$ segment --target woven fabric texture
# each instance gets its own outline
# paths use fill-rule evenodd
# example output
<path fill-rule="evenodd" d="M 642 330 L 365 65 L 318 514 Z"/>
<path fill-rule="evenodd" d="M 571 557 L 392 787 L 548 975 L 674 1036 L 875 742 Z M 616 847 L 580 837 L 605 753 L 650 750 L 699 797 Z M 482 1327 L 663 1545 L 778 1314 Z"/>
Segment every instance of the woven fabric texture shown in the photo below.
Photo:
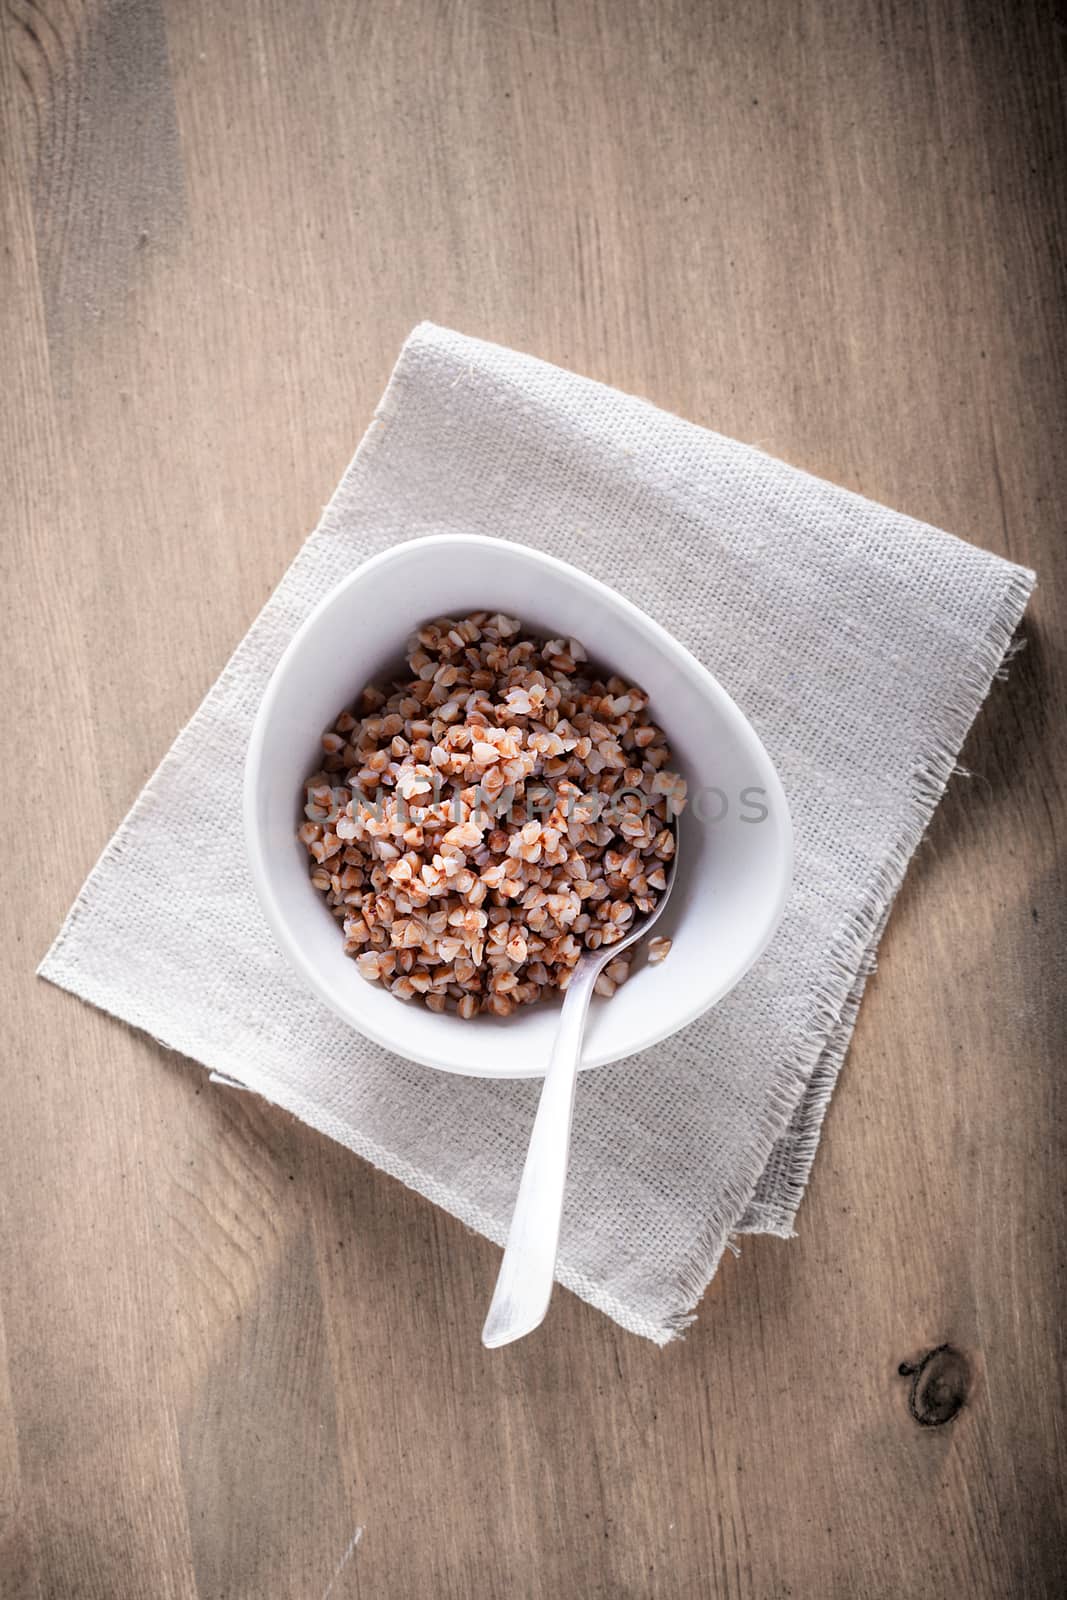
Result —
<path fill-rule="evenodd" d="M 896 890 L 1027 603 L 1034 575 L 977 548 L 616 391 L 514 352 L 423 323 L 411 334 L 364 440 L 314 533 L 107 846 L 40 969 L 45 977 L 301 1117 L 498 1242 L 504 1240 L 539 1086 L 451 1077 L 402 1060 L 355 1035 L 302 986 L 273 944 L 255 899 L 240 847 L 242 766 L 250 728 L 266 683 L 289 638 L 314 605 L 361 561 L 400 540 L 458 529 L 507 538 L 564 557 L 625 594 L 665 626 L 717 676 L 757 728 L 783 780 L 795 825 L 796 876 L 785 918 L 767 954 L 724 1001 L 666 1044 L 589 1075 L 580 1083 L 558 1279 L 631 1331 L 663 1344 L 686 1326 L 733 1232 L 790 1234 L 874 952 Z"/>

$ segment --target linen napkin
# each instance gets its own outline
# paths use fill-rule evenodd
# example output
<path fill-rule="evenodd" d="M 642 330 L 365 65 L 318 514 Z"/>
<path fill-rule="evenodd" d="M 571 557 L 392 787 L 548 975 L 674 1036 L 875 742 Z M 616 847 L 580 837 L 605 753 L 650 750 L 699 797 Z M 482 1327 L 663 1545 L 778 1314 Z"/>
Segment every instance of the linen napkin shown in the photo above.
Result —
<path fill-rule="evenodd" d="M 398 541 L 453 529 L 530 544 L 581 566 L 646 609 L 714 672 L 756 726 L 785 785 L 795 825 L 796 875 L 785 919 L 767 953 L 727 999 L 672 1039 L 581 1080 L 558 1279 L 627 1329 L 663 1344 L 686 1327 L 733 1231 L 790 1234 L 881 929 L 897 888 L 1028 601 L 1033 573 L 617 391 L 502 348 L 424 323 L 410 335 L 368 431 L 319 525 L 101 856 L 40 969 L 42 975 L 282 1106 L 420 1192 L 493 1240 L 504 1240 L 540 1085 L 458 1078 L 401 1060 L 354 1033 L 306 990 L 277 951 L 259 910 L 244 863 L 241 833 L 242 764 L 252 720 L 272 670 L 295 629 L 324 594 L 365 559 Z"/>

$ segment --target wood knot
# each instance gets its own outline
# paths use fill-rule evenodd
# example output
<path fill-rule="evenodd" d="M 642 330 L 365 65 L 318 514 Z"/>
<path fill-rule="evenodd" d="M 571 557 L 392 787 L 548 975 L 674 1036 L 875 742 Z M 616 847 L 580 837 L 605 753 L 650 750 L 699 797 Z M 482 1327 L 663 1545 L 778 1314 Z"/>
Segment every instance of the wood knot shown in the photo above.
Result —
<path fill-rule="evenodd" d="M 965 1402 L 970 1384 L 970 1367 L 963 1353 L 949 1344 L 943 1344 L 928 1351 L 916 1364 L 902 1362 L 898 1369 L 899 1375 L 913 1377 L 908 1400 L 909 1410 L 915 1421 L 924 1426 L 938 1426 L 953 1420 Z"/>

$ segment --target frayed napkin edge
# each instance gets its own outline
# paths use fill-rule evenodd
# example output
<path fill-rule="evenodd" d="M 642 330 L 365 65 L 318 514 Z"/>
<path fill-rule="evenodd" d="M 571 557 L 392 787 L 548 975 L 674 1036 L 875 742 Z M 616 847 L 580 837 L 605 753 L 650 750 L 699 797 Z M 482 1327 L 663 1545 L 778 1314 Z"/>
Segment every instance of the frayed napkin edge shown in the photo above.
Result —
<path fill-rule="evenodd" d="M 848 917 L 831 945 L 827 979 L 816 992 L 811 1016 L 795 1053 L 778 1068 L 760 1127 L 760 1146 L 748 1171 L 749 1187 L 741 1179 L 708 1218 L 690 1257 L 678 1267 L 684 1303 L 663 1322 L 668 1340 L 682 1336 L 695 1319 L 697 1309 L 720 1262 L 726 1240 L 737 1233 L 757 1230 L 742 1225 L 773 1147 L 789 1128 L 803 1090 L 817 1081 L 816 1091 L 805 1103 L 793 1157 L 784 1179 L 784 1203 L 764 1211 L 758 1230 L 788 1239 L 795 1236 L 793 1223 L 806 1189 L 830 1099 L 848 1050 L 867 978 L 874 969 L 877 947 L 905 873 L 957 766 L 957 757 L 996 679 L 1006 677 L 1006 666 L 1025 642 L 1014 639 L 1037 581 L 1034 571 L 1005 561 L 1007 577 L 989 624 L 959 681 L 955 698 L 944 710 L 949 727 L 912 774 L 909 810 L 904 826 L 869 883 L 860 907 Z"/>

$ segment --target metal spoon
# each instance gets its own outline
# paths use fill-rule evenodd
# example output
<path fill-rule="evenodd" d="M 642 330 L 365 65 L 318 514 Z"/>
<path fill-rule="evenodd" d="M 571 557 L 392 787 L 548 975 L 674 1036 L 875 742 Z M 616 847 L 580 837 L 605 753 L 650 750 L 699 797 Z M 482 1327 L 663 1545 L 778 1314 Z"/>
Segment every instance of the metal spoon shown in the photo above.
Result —
<path fill-rule="evenodd" d="M 587 1013 L 597 978 L 607 965 L 649 933 L 664 910 L 677 876 L 679 829 L 674 822 L 675 852 L 668 882 L 652 912 L 638 921 L 622 939 L 605 949 L 586 952 L 579 959 L 564 995 L 557 1031 L 530 1140 L 504 1254 L 492 1300 L 482 1334 L 483 1345 L 492 1349 L 514 1341 L 535 1330 L 545 1318 L 552 1292 L 568 1164 L 573 1103 Z"/>

